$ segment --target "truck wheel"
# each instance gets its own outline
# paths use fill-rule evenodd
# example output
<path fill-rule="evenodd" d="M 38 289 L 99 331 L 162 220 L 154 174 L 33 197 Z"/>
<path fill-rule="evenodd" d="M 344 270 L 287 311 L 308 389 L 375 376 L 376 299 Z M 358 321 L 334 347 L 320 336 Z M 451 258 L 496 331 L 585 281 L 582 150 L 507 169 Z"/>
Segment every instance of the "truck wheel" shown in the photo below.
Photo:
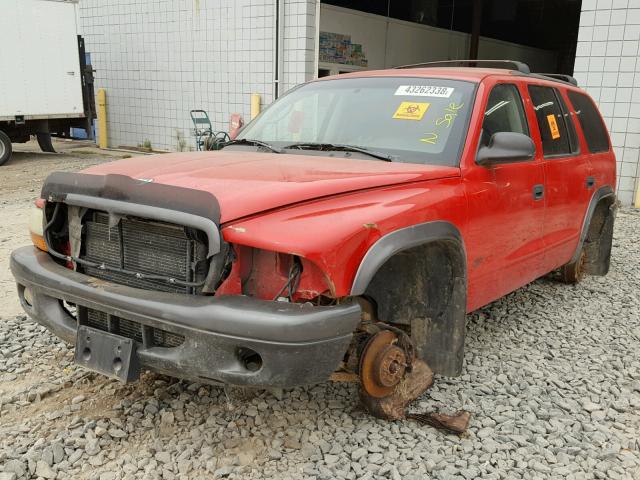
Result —
<path fill-rule="evenodd" d="M 4 132 L 0 131 L 0 166 L 6 163 L 10 158 L 12 154 L 12 144 L 10 138 Z"/>
<path fill-rule="evenodd" d="M 562 282 L 569 284 L 576 284 L 581 282 L 585 275 L 584 269 L 584 265 L 586 257 L 585 252 L 583 248 L 578 259 L 574 262 L 565 265 L 560 268 L 560 275 Z"/>
<path fill-rule="evenodd" d="M 38 143 L 42 151 L 45 152 L 55 153 L 55 150 L 52 144 L 51 137 L 50 133 L 37 133 L 36 135 Z"/>

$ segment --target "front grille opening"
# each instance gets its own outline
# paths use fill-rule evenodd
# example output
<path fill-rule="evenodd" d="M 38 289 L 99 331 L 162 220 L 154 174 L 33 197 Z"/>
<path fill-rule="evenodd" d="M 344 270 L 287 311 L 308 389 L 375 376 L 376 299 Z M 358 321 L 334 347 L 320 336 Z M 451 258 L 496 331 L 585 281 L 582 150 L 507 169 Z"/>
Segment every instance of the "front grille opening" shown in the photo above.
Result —
<path fill-rule="evenodd" d="M 109 214 L 98 211 L 90 211 L 85 215 L 82 241 L 81 258 L 85 260 L 110 267 L 148 275 L 156 275 L 184 282 L 204 283 L 208 270 L 206 235 L 201 232 L 177 225 L 136 218 L 120 218 L 116 224 L 109 226 Z M 174 293 L 201 294 L 201 287 L 189 286 L 170 283 L 163 279 L 142 278 L 122 272 L 104 270 L 96 267 L 84 266 L 83 273 L 117 283 L 143 289 Z"/>
<path fill-rule="evenodd" d="M 60 300 L 60 304 L 63 310 L 70 316 L 76 319 L 78 318 L 78 310 L 76 305 L 72 303 L 67 302 L 63 300 Z"/>
<path fill-rule="evenodd" d="M 79 323 L 90 327 L 134 340 L 139 344 L 148 348 L 153 347 L 172 348 L 177 347 L 183 344 L 185 340 L 184 336 L 158 328 L 144 325 L 137 322 L 122 318 L 89 308 L 79 307 Z"/>
<path fill-rule="evenodd" d="M 184 336 L 156 328 L 153 328 L 153 341 L 154 345 L 158 346 L 169 347 L 176 347 L 180 345 L 184 342 Z"/>

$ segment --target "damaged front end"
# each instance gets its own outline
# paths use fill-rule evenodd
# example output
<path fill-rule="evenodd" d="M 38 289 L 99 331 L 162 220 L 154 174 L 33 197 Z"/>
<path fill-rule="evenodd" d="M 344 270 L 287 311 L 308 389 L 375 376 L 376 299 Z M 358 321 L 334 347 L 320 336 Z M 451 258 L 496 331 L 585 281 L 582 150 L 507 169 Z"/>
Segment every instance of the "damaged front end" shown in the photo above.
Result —
<path fill-rule="evenodd" d="M 360 382 L 360 398 L 367 411 L 378 417 L 394 420 L 412 418 L 434 424 L 435 420 L 407 415 L 407 406 L 433 384 L 433 371 L 416 353 L 416 346 L 406 330 L 378 321 L 374 306 L 362 297 L 337 297 L 332 281 L 314 262 L 294 252 L 276 252 L 224 241 L 220 228 L 220 209 L 214 196 L 206 192 L 143 182 L 119 175 L 53 174 L 46 182 L 31 227 L 35 248 L 22 248 L 12 253 L 11 268 L 17 281 L 20 300 L 28 314 L 63 339 L 76 345 L 76 363 L 125 382 L 136 380 L 143 368 L 200 382 L 271 388 L 285 388 L 322 382 L 330 378 Z"/>
<path fill-rule="evenodd" d="M 218 231 L 219 207 L 213 195 L 200 191 L 140 182 L 125 176 L 115 175 L 100 176 L 79 174 L 55 174 L 48 178 L 43 188 L 44 214 L 43 238 L 48 252 L 57 259 L 66 262 L 68 267 L 94 277 L 151 290 L 192 294 L 213 293 L 219 284 L 224 268 L 229 263 L 228 248 Z"/>
<path fill-rule="evenodd" d="M 134 381 L 143 368 L 206 383 L 222 383 L 244 386 L 285 388 L 325 381 L 336 368 L 360 319 L 360 307 L 349 299 L 339 302 L 324 299 L 323 294 L 330 294 L 330 283 L 318 268 L 300 256 L 266 251 L 227 243 L 220 233 L 218 203 L 213 195 L 201 191 L 144 182 L 118 175 L 54 174 L 46 182 L 32 222 L 33 245 L 12 252 L 11 269 L 17 281 L 20 300 L 28 315 L 68 342 L 76 344 L 76 360 L 80 364 L 122 381 Z"/>

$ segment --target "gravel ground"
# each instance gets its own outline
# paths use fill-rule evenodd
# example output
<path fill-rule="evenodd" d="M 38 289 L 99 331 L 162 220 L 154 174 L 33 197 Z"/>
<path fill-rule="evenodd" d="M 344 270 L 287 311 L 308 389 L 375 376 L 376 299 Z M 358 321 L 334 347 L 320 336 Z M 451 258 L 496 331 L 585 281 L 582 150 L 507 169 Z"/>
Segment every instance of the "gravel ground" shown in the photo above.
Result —
<path fill-rule="evenodd" d="M 616 225 L 612 270 L 606 278 L 588 277 L 580 286 L 566 286 L 546 277 L 469 316 L 466 362 L 463 377 L 452 379 L 437 378 L 435 386 L 413 405 L 416 411 L 468 409 L 473 415 L 469 432 L 460 438 L 409 422 L 386 422 L 371 418 L 359 409 L 353 385 L 327 384 L 281 392 L 231 390 L 188 383 L 149 373 L 137 384 L 124 386 L 73 366 L 73 350 L 21 315 L 5 258 L 13 247 L 27 243 L 25 212 L 47 170 L 76 168 L 106 160 L 99 156 L 72 154 L 49 156 L 26 153 L 0 171 L 2 226 L 0 241 L 0 480 L 28 478 L 133 479 L 247 478 L 448 479 L 500 478 L 640 479 L 640 229 L 640 211 L 622 209 Z"/>

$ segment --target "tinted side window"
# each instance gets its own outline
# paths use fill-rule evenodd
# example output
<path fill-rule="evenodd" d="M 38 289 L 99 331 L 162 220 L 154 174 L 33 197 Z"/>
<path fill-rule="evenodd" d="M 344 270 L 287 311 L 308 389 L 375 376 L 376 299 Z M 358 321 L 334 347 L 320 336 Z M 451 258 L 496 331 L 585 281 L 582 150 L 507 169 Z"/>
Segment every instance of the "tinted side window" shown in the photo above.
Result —
<path fill-rule="evenodd" d="M 556 155 L 567 155 L 573 152 L 576 145 L 572 143 L 567 126 L 565 114 L 559 101 L 554 88 L 530 85 L 528 88 L 533 104 L 542 140 L 543 149 L 543 153 L 545 157 Z M 572 131 L 574 139 L 576 133 Z M 571 123 L 569 128 L 574 129 Z"/>
<path fill-rule="evenodd" d="M 607 132 L 600 115 L 592 101 L 588 96 L 574 91 L 569 91 L 568 96 L 573 106 L 585 136 L 589 151 L 593 153 L 609 151 L 610 146 Z"/>
<path fill-rule="evenodd" d="M 579 144 L 578 139 L 573 120 L 565 102 L 558 90 L 554 89 L 558 102 L 563 114 L 568 132 L 570 145 L 572 153 L 577 153 L 579 150 Z"/>
<path fill-rule="evenodd" d="M 512 84 L 499 84 L 494 87 L 489 97 L 483 120 L 481 144 L 488 145 L 489 141 L 494 134 L 500 132 L 514 132 L 529 135 L 529 131 L 522 101 L 520 94 L 516 86 Z"/>

